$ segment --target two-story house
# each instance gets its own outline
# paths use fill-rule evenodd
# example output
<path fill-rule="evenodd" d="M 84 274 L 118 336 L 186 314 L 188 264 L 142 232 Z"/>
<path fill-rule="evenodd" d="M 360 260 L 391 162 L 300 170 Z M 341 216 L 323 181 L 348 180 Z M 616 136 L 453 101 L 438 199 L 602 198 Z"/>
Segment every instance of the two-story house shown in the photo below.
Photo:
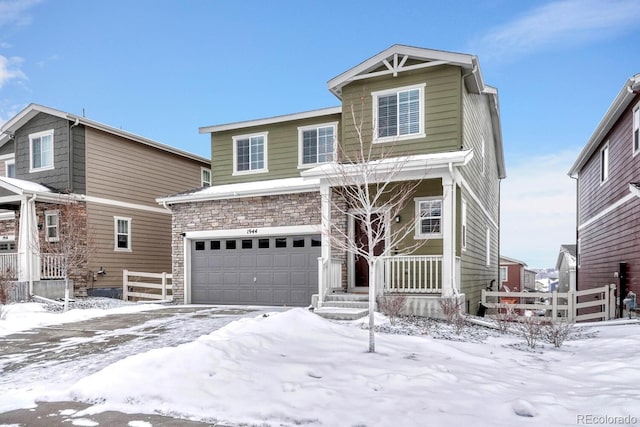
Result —
<path fill-rule="evenodd" d="M 31 104 L 2 126 L 0 137 L 0 185 L 0 208 L 5 211 L 0 216 L 1 267 L 12 271 L 18 280 L 30 283 L 30 293 L 36 293 L 41 279 L 58 279 L 60 272 L 55 266 L 55 260 L 38 250 L 44 241 L 55 243 L 60 237 L 59 205 L 73 201 L 86 219 L 79 226 L 93 243 L 86 266 L 74 274 L 76 297 L 100 289 L 122 289 L 122 269 L 160 273 L 171 269 L 171 211 L 157 205 L 155 198 L 168 192 L 175 192 L 210 183 L 210 164 L 209 160 L 91 120 L 41 105 Z"/>
<path fill-rule="evenodd" d="M 640 207 L 640 73 L 627 80 L 582 150 L 570 170 L 568 175 L 577 180 L 577 290 L 584 290 L 615 283 L 623 297 L 631 290 L 638 295 L 640 291 L 640 254 L 637 249 L 640 236 L 640 223 L 638 219 Z"/>
<path fill-rule="evenodd" d="M 398 45 L 394 45 L 330 80 L 327 87 L 341 103 L 337 107 L 245 121 L 202 127 L 199 132 L 211 135 L 212 159 L 212 187 L 174 195 L 157 200 L 173 210 L 173 259 L 174 295 L 186 303 L 293 305 L 323 305 L 332 293 L 358 294 L 368 291 L 368 276 L 358 256 L 337 248 L 330 238 L 331 227 L 340 227 L 345 236 L 367 245 L 356 215 L 344 215 L 360 207 L 354 205 L 336 209 L 332 203 L 341 191 L 340 179 L 332 165 L 351 161 L 343 153 L 356 150 L 359 144 L 393 153 L 389 158 L 371 160 L 371 165 L 381 172 L 402 157 L 402 169 L 396 180 L 419 181 L 404 212 L 391 218 L 386 211 L 378 214 L 386 231 L 407 223 L 413 228 L 411 236 L 394 248 L 386 242 L 376 249 L 386 264 L 379 293 L 400 293 L 408 295 L 407 312 L 423 315 L 437 313 L 441 296 L 466 298 L 466 309 L 476 311 L 482 289 L 498 278 L 500 180 L 505 177 L 497 90 L 484 84 L 476 56 Z M 415 252 L 405 253 L 417 241 L 426 241 Z M 359 138 L 358 129 L 367 130 Z"/>
<path fill-rule="evenodd" d="M 525 290 L 535 290 L 535 271 L 528 269 L 526 263 L 522 261 L 504 256 L 500 256 L 500 291 L 504 290 L 516 292 L 520 292 Z"/>

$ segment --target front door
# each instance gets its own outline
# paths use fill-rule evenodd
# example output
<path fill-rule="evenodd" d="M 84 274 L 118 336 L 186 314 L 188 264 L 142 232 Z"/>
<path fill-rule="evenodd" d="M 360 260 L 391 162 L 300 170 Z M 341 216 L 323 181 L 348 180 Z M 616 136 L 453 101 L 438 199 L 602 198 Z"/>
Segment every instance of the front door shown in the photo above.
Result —
<path fill-rule="evenodd" d="M 366 258 L 358 255 L 356 255 L 354 268 L 355 272 L 355 281 L 354 283 L 355 287 L 369 287 L 369 267 Z M 354 220 L 354 238 L 363 251 L 367 252 L 369 249 L 369 244 L 365 226 L 364 225 L 364 218 L 360 217 L 356 217 Z M 385 242 L 382 240 L 376 244 L 373 251 L 375 256 L 379 256 L 382 255 L 385 249 Z M 376 228 L 382 226 L 383 215 L 373 214 L 372 217 L 372 222 Z"/>

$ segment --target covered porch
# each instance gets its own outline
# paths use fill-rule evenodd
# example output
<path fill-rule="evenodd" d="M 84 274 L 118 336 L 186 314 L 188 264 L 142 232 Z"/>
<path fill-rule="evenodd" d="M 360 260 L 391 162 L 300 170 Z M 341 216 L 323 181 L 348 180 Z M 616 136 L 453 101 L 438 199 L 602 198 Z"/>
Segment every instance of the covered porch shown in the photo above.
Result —
<path fill-rule="evenodd" d="M 322 205 L 322 256 L 318 260 L 319 282 L 317 298 L 313 305 L 318 308 L 334 305 L 332 295 L 345 294 L 368 295 L 367 299 L 376 301 L 380 296 L 399 294 L 407 296 L 407 314 L 434 315 L 439 309 L 439 300 L 444 297 L 464 297 L 460 292 L 461 259 L 457 243 L 458 217 L 457 203 L 459 187 L 457 167 L 465 164 L 473 157 L 470 151 L 413 156 L 405 163 L 395 179 L 399 181 L 419 180 L 429 184 L 430 190 L 426 193 L 419 187 L 412 196 L 416 207 L 419 200 L 428 199 L 438 199 L 439 205 L 438 232 L 428 239 L 437 242 L 426 250 L 406 250 L 404 245 L 387 241 L 375 259 L 373 270 L 375 290 L 363 285 L 355 278 L 358 274 L 357 255 L 336 250 L 332 245 L 332 240 L 328 235 L 337 220 L 345 222 L 347 239 L 354 239 L 354 221 L 350 214 L 348 219 L 336 218 L 336 211 L 332 207 L 331 197 L 338 187 L 331 177 L 323 179 L 323 174 L 328 174 L 327 167 L 319 167 L 302 173 L 320 179 L 320 186 Z M 407 208 L 407 215 L 392 217 L 384 212 L 380 212 L 384 227 L 389 229 L 401 221 L 418 230 L 421 225 L 412 205 Z M 420 238 L 417 231 L 406 239 L 411 241 L 406 246 L 410 248 L 412 241 Z"/>

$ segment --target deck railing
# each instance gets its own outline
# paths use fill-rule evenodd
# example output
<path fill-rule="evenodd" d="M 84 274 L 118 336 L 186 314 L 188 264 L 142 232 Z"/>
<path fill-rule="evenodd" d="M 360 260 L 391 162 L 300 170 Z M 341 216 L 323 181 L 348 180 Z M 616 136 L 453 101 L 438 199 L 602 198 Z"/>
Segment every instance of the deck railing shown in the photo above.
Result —
<path fill-rule="evenodd" d="M 384 291 L 389 292 L 425 294 L 442 292 L 442 256 L 422 256 L 418 255 L 404 256 L 381 256 L 378 265 L 382 265 L 383 270 L 382 277 L 384 281 Z"/>
<path fill-rule="evenodd" d="M 64 279 L 64 263 L 62 255 L 52 254 L 48 254 L 40 254 L 41 272 L 41 279 Z"/>
<path fill-rule="evenodd" d="M 324 300 L 324 296 L 333 291 L 342 289 L 342 261 L 335 259 L 328 259 L 318 258 L 318 265 L 320 274 L 319 277 L 319 288 L 320 304 Z"/>
<path fill-rule="evenodd" d="M 19 275 L 19 268 L 18 253 L 5 253 L 0 255 L 0 271 L 5 274 L 9 275 L 8 279 L 17 279 Z"/>

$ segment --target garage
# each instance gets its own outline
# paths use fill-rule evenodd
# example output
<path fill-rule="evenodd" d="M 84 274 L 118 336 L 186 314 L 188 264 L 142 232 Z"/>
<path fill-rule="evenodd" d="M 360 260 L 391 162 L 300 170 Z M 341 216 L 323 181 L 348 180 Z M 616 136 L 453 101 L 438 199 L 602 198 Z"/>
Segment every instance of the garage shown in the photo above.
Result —
<path fill-rule="evenodd" d="M 318 292 L 318 259 L 321 255 L 321 235 L 299 235 L 295 236 L 269 236 L 238 238 L 191 239 L 191 302 L 198 304 L 236 304 L 306 306 L 311 303 L 311 296 Z"/>

